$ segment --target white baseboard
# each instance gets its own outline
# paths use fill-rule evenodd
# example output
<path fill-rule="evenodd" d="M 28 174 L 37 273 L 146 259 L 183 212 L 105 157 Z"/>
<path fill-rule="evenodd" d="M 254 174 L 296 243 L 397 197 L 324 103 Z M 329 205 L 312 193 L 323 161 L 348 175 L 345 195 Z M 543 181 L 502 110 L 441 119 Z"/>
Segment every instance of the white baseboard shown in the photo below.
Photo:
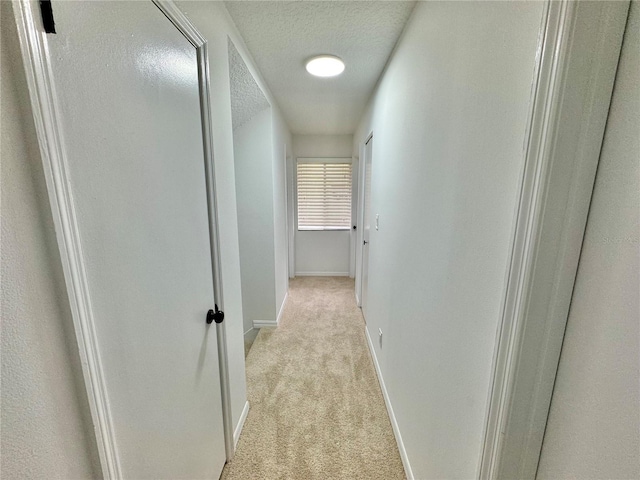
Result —
<path fill-rule="evenodd" d="M 277 320 L 253 320 L 253 328 L 260 329 L 260 328 L 273 327 L 277 327 L 278 323 L 277 324 Z"/>
<path fill-rule="evenodd" d="M 280 307 L 276 320 L 253 320 L 252 324 L 254 329 L 266 328 L 271 327 L 276 327 L 279 325 L 281 317 L 283 313 L 284 307 L 288 298 L 288 292 L 287 292 Z"/>
<path fill-rule="evenodd" d="M 377 358 L 370 335 L 367 328 L 365 328 L 365 332 L 369 349 L 374 365 L 382 392 L 385 403 L 396 440 L 401 459 L 404 467 L 407 480 L 414 480 L 414 477 L 398 425 L 388 394 Z"/>
<path fill-rule="evenodd" d="M 276 324 L 279 325 L 284 309 L 286 303 L 288 298 L 288 293 L 287 291 L 280 307 L 280 309 L 276 320 Z"/>
<path fill-rule="evenodd" d="M 259 332 L 259 330 L 254 328 L 252 328 L 245 332 L 243 336 L 245 342 L 250 341 L 248 342 L 253 342 L 257 336 Z"/>
<path fill-rule="evenodd" d="M 361 304 L 360 299 L 357 293 L 355 293 L 356 305 L 359 307 L 361 307 Z"/>
<path fill-rule="evenodd" d="M 249 411 L 250 407 L 249 401 L 247 400 L 244 407 L 237 425 L 234 432 L 234 448 L 237 447 L 237 444 Z"/>
<path fill-rule="evenodd" d="M 344 276 L 348 277 L 349 276 L 349 272 L 296 272 L 296 276 Z"/>

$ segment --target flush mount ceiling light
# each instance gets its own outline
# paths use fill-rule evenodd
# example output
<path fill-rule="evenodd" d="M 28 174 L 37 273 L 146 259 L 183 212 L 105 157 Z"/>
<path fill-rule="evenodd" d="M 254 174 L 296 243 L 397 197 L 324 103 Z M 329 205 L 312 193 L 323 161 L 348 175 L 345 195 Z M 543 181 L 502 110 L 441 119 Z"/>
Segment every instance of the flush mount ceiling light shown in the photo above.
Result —
<path fill-rule="evenodd" d="M 311 75 L 322 77 L 330 77 L 339 75 L 344 71 L 345 67 L 344 62 L 339 57 L 332 55 L 319 55 L 308 60 L 306 64 L 306 69 Z"/>

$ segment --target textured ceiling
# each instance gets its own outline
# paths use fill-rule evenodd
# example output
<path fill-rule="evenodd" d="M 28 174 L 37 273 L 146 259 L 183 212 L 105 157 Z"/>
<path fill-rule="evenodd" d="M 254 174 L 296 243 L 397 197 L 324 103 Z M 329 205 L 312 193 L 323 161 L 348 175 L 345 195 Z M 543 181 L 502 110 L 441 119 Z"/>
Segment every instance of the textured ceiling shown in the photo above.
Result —
<path fill-rule="evenodd" d="M 413 9 L 415 2 L 387 1 L 227 1 L 226 7 L 237 26 L 284 115 L 293 133 L 300 134 L 349 134 L 353 133 L 379 76 Z M 336 55 L 345 60 L 346 68 L 341 76 L 330 78 L 319 78 L 309 75 L 305 69 L 305 62 L 309 57 L 325 53 Z"/>
<path fill-rule="evenodd" d="M 228 40 L 231 100 L 232 118 L 233 131 L 246 123 L 258 113 L 271 106 L 270 105 L 264 94 L 254 79 L 232 41 Z"/>

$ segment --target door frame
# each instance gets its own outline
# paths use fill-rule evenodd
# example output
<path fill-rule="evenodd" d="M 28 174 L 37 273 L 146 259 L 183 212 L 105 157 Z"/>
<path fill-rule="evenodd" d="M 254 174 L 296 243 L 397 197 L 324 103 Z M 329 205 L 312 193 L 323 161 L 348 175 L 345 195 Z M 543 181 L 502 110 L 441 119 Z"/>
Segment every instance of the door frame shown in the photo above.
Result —
<path fill-rule="evenodd" d="M 294 208 L 296 192 L 294 185 L 294 169 L 295 171 L 294 161 L 292 155 L 287 151 L 285 158 L 285 174 L 286 182 L 287 204 L 287 220 L 288 268 L 288 280 L 295 278 L 295 227 Z"/>
<path fill-rule="evenodd" d="M 14 11 L 34 120 L 44 171 L 47 188 L 73 321 L 87 395 L 93 423 L 103 478 L 108 479 L 122 479 L 122 473 L 97 338 L 79 229 L 67 171 L 67 156 L 61 134 L 59 110 L 46 36 L 36 0 L 14 0 Z M 197 50 L 198 75 L 206 184 L 214 297 L 215 304 L 223 311 L 223 299 L 219 244 L 211 117 L 208 45 L 205 39 L 171 0 L 150 0 Z M 226 460 L 232 459 L 234 450 L 225 323 L 216 324 L 220 372 Z"/>
<path fill-rule="evenodd" d="M 525 145 L 525 156 L 500 320 L 497 331 L 490 388 L 488 395 L 483 442 L 477 477 L 481 479 L 510 478 L 535 478 L 539 461 L 587 218 L 626 21 L 629 2 L 596 2 L 591 5 L 570 0 L 548 1 L 545 6 L 540 32 Z"/>
<path fill-rule="evenodd" d="M 363 250 L 364 220 L 364 206 L 365 186 L 364 184 L 366 172 L 366 146 L 372 139 L 374 133 L 372 129 L 365 138 L 364 142 L 360 146 L 361 151 L 360 158 L 361 160 L 358 166 L 358 198 L 356 240 L 355 290 L 356 303 L 358 307 L 362 307 L 362 273 L 364 249 Z"/>
<path fill-rule="evenodd" d="M 360 163 L 359 156 L 352 156 L 352 203 L 351 226 L 350 234 L 349 277 L 355 279 L 356 275 L 357 256 L 356 252 L 358 213 L 358 203 Z"/>

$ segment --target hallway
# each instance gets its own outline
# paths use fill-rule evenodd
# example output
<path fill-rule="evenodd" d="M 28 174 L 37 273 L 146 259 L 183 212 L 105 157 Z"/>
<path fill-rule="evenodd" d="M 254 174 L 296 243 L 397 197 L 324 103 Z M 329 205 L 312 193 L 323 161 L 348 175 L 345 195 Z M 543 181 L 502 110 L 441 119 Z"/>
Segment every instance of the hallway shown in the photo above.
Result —
<path fill-rule="evenodd" d="M 366 342 L 363 318 L 355 303 L 353 280 L 347 277 L 298 277 L 291 280 L 289 295 L 280 325 L 277 329 L 261 329 L 248 355 L 246 364 L 248 395 L 251 407 L 233 461 L 225 467 L 222 478 L 226 480 L 263 478 L 314 479 L 324 478 L 343 479 L 393 479 L 404 478 L 403 468 Z"/>
<path fill-rule="evenodd" d="M 0 0 L 0 477 L 10 479 L 83 480 L 496 479 L 640 478 L 640 195 L 640 1 L 316 1 L 108 1 Z"/>

